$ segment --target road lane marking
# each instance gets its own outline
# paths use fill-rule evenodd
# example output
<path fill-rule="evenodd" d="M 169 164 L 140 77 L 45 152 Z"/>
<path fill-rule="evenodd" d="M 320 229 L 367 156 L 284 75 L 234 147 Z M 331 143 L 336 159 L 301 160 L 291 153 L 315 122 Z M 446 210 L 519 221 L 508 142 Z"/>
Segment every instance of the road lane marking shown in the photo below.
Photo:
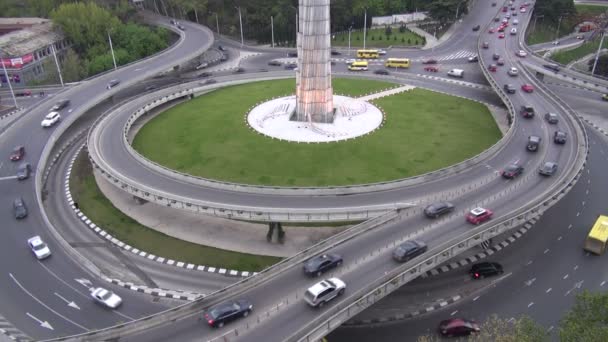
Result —
<path fill-rule="evenodd" d="M 479 299 L 481 297 L 479 296 L 475 296 L 477 297 L 473 298 L 473 301 L 475 301 Z"/>
<path fill-rule="evenodd" d="M 65 285 L 69 287 L 71 289 L 76 292 L 83 297 L 89 299 L 89 296 L 90 295 L 81 293 L 78 289 L 69 284 L 58 276 L 58 275 L 53 272 L 43 263 L 39 261 L 37 262 L 48 272 L 54 277 Z"/>
<path fill-rule="evenodd" d="M 24 287 L 20 284 L 20 282 L 11 274 L 13 273 L 9 273 L 9 275 L 14 282 L 27 294 L 41 305 L 58 316 L 78 327 L 86 331 L 89 331 L 89 329 L 73 321 L 54 310 L 32 294 Z"/>
<path fill-rule="evenodd" d="M 537 278 L 534 278 L 530 279 L 524 282 L 526 286 L 531 286 L 534 282 L 536 279 Z"/>
<path fill-rule="evenodd" d="M 458 314 L 458 310 L 454 311 L 449 315 L 454 316 L 457 312 Z"/>
<path fill-rule="evenodd" d="M 580 212 L 577 212 L 576 216 L 578 217 L 580 214 Z"/>
<path fill-rule="evenodd" d="M 579 266 L 577 265 L 575 265 L 574 270 L 577 270 Z"/>
<path fill-rule="evenodd" d="M 602 281 L 600 285 L 600 286 L 604 286 L 606 282 L 607 281 Z"/>
<path fill-rule="evenodd" d="M 531 260 L 527 262 L 526 265 L 527 266 L 533 263 L 533 261 Z"/>
<path fill-rule="evenodd" d="M 528 309 L 529 308 L 534 305 L 534 302 L 530 302 L 528 305 Z"/>
<path fill-rule="evenodd" d="M 585 201 L 582 201 L 582 206 L 586 205 L 585 204 Z"/>
<path fill-rule="evenodd" d="M 549 251 L 549 249 L 546 249 L 544 252 L 544 254 L 547 254 Z"/>
<path fill-rule="evenodd" d="M 550 326 L 547 330 L 547 332 L 551 332 L 554 328 L 554 326 Z"/>
<path fill-rule="evenodd" d="M 28 312 L 26 312 L 27 317 L 28 316 L 39 323 L 42 327 L 52 330 L 54 330 L 54 328 L 47 322 L 49 321 L 43 321 L 37 318 Z"/>
<path fill-rule="evenodd" d="M 564 274 L 563 280 L 567 279 L 569 276 L 567 273 L 565 276 Z"/>
<path fill-rule="evenodd" d="M 562 236 L 559 236 L 557 239 L 557 241 L 560 241 L 562 238 Z"/>
<path fill-rule="evenodd" d="M 546 293 L 548 293 L 552 291 L 552 288 L 548 288 L 546 291 Z"/>
<path fill-rule="evenodd" d="M 3 180 L 16 179 L 17 177 L 16 175 L 14 176 L 0 177 L 0 181 Z"/>
<path fill-rule="evenodd" d="M 587 196 L 589 194 L 589 190 L 587 188 L 586 193 Z"/>
<path fill-rule="evenodd" d="M 572 224 L 571 223 L 568 227 L 568 229 L 571 229 L 572 228 Z"/>

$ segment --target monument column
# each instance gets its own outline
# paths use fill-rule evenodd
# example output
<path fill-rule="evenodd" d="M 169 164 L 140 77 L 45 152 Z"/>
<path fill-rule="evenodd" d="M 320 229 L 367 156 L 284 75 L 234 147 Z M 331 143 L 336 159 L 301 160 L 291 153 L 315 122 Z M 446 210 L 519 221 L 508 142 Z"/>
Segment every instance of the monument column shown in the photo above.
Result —
<path fill-rule="evenodd" d="M 296 72 L 296 109 L 294 119 L 300 121 L 318 123 L 332 123 L 334 118 L 333 93 L 331 82 L 330 0 L 299 0 L 299 19 L 297 36 L 298 68 Z"/>

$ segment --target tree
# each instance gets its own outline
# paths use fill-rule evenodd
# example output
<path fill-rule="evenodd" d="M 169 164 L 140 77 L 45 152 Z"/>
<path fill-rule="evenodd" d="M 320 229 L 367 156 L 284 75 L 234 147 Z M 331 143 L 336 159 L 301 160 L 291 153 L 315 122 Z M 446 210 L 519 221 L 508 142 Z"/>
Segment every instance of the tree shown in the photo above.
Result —
<path fill-rule="evenodd" d="M 466 340 L 470 342 L 485 342 L 489 341 L 504 342 L 544 342 L 550 340 L 542 327 L 526 316 L 520 318 L 512 321 L 500 318 L 496 315 L 492 315 L 484 322 L 480 325 L 481 329 L 480 334 L 472 335 Z M 436 342 L 443 341 L 441 338 L 435 335 L 426 335 L 418 338 L 418 342 Z"/>
<path fill-rule="evenodd" d="M 385 29 L 385 34 L 387 37 L 391 37 L 390 36 L 392 33 L 392 27 L 389 25 L 387 25 Z"/>
<path fill-rule="evenodd" d="M 608 340 L 608 293 L 603 292 L 595 293 L 584 291 L 576 295 L 576 300 L 574 306 L 565 316 L 560 323 L 560 331 L 559 329 L 560 340 L 564 342 L 575 342 L 579 341 L 592 342 L 602 342 Z"/>
<path fill-rule="evenodd" d="M 599 75 L 608 77 L 608 55 L 604 54 L 599 56 L 595 71 L 595 75 Z M 595 58 L 592 58 L 589 62 L 589 66 L 588 70 L 591 71 L 593 70 L 593 66 L 595 62 Z"/>
<path fill-rule="evenodd" d="M 66 53 L 62 63 L 62 74 L 64 82 L 73 82 L 81 80 L 86 73 L 86 70 L 82 68 L 81 60 L 80 60 L 79 56 L 75 53 L 73 49 L 69 48 Z"/>

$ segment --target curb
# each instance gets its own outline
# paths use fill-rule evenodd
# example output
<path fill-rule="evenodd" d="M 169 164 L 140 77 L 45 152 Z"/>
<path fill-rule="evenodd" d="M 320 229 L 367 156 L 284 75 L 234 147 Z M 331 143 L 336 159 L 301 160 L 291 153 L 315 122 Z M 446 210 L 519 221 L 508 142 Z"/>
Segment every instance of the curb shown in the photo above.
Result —
<path fill-rule="evenodd" d="M 21 342 L 27 342 L 34 341 L 33 339 L 22 332 L 12 325 L 7 319 L 0 315 L 0 334 L 4 335 L 11 340 Z"/>
<path fill-rule="evenodd" d="M 479 253 L 431 270 L 420 276 L 422 278 L 426 278 L 457 269 L 466 265 L 488 257 L 512 244 L 530 230 L 539 218 L 531 219 L 509 237 L 499 243 L 495 244 L 491 247 L 487 248 L 484 252 Z M 369 319 L 348 321 L 342 324 L 344 326 L 353 327 L 391 322 L 409 319 L 440 309 L 446 306 L 468 297 L 469 296 L 458 294 L 447 299 L 438 299 L 436 303 L 422 309 L 407 313 L 402 313 L 389 316 Z"/>
<path fill-rule="evenodd" d="M 16 114 L 21 112 L 24 111 L 24 108 L 22 107 L 18 108 L 17 108 L 10 112 L 1 116 L 0 115 L 0 120 L 2 120 Z"/>
<path fill-rule="evenodd" d="M 85 146 L 84 143 L 77 151 L 69 162 L 68 169 L 66 173 L 64 186 L 66 199 L 68 203 L 76 215 L 84 224 L 98 235 L 118 247 L 124 250 L 159 263 L 191 270 L 201 271 L 211 273 L 216 273 L 228 276 L 237 277 L 248 277 L 257 274 L 257 272 L 247 271 L 241 271 L 215 267 L 193 264 L 157 256 L 133 247 L 117 239 L 91 221 L 82 211 L 75 206 L 69 187 L 69 183 L 72 170 L 75 160 Z M 137 288 L 145 288 L 142 286 L 137 286 Z M 166 292 L 161 289 L 160 292 Z"/>
<path fill-rule="evenodd" d="M 170 290 L 159 288 L 152 288 L 145 286 L 140 285 L 136 285 L 130 282 L 124 282 L 117 279 L 103 278 L 105 280 L 111 283 L 130 290 L 138 292 L 143 293 L 157 297 L 162 297 L 188 301 L 192 301 L 203 298 L 207 295 L 201 294 L 191 292 L 175 290 Z"/>

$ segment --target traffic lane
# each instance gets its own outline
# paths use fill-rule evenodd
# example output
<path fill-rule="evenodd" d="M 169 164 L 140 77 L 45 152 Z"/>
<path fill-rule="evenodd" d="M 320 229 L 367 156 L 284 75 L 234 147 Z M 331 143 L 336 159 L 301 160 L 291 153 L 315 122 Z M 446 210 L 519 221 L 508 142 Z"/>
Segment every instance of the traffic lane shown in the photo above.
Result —
<path fill-rule="evenodd" d="M 548 80 L 544 84 L 561 97 L 574 108 L 579 112 L 581 112 L 595 116 L 600 116 L 608 111 L 608 101 L 602 100 L 602 93 L 582 88 L 573 87 L 569 85 L 556 83 Z"/>

